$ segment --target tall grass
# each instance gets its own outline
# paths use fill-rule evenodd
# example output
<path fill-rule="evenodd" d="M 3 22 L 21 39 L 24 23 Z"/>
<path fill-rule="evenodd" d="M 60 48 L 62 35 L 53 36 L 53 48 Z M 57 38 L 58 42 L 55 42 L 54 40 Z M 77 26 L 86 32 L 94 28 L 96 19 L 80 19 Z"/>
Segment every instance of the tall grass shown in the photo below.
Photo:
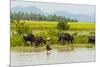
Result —
<path fill-rule="evenodd" d="M 77 35 L 75 36 L 74 37 L 74 43 L 85 44 L 89 43 L 88 42 L 88 35 Z"/>
<path fill-rule="evenodd" d="M 50 29 L 56 29 L 57 25 L 58 22 L 54 22 L 46 21 L 25 21 L 26 22 L 26 26 L 27 25 L 31 28 L 36 30 L 37 29 L 41 30 Z M 69 27 L 70 26 L 69 30 L 94 30 L 95 28 L 95 23 L 91 22 L 68 22 Z M 11 28 L 15 28 L 15 25 L 13 24 L 11 24 Z M 24 21 L 20 21 L 23 22 L 24 22 Z"/>
<path fill-rule="evenodd" d="M 11 35 L 10 40 L 11 47 L 22 46 L 24 46 L 23 38 L 21 34 L 13 34 L 15 35 Z"/>
<path fill-rule="evenodd" d="M 59 45 L 58 37 L 58 33 L 60 32 L 64 32 L 72 34 L 72 31 L 70 31 L 71 30 L 75 30 L 76 31 L 77 30 L 81 32 L 83 30 L 87 31 L 88 30 L 94 30 L 95 28 L 95 23 L 87 22 L 88 23 L 84 23 L 76 22 L 78 23 L 72 22 L 67 23 L 70 25 L 70 29 L 69 30 L 69 31 L 58 31 L 56 28 L 58 22 L 53 22 L 39 21 L 24 21 L 26 22 L 25 25 L 21 24 L 23 25 L 18 25 L 18 27 L 12 23 L 11 24 L 11 33 L 13 29 L 14 30 L 18 32 L 19 29 L 20 31 L 24 33 L 21 34 L 19 33 L 11 35 L 10 37 L 10 41 L 11 47 L 22 46 L 24 46 L 25 45 L 23 39 L 23 34 L 26 33 L 32 33 L 36 36 L 41 36 L 45 39 L 48 37 L 52 38 L 51 39 L 52 45 Z M 75 36 L 74 37 L 74 42 L 72 43 L 77 44 L 88 44 L 88 35 L 77 35 Z M 96 33 L 94 32 L 95 31 L 91 32 L 88 34 L 92 34 L 92 35 Z M 19 22 L 21 23 L 25 22 L 23 21 Z M 68 45 L 67 41 L 66 44 L 67 45 Z"/>
<path fill-rule="evenodd" d="M 59 45 L 58 37 L 59 39 L 58 35 L 59 31 L 55 30 L 50 30 L 46 31 L 42 31 L 44 32 L 40 31 L 41 32 L 37 31 L 39 32 L 34 32 L 34 35 L 37 36 L 41 36 L 46 40 L 47 37 L 51 38 L 51 41 L 52 45 L 57 44 Z M 23 35 L 24 34 L 14 34 L 16 35 L 11 35 L 11 40 L 10 38 L 11 42 L 11 45 L 12 47 L 17 46 L 24 46 Z M 73 43 L 76 44 L 88 44 L 88 35 L 77 35 L 72 37 L 74 37 L 74 39 Z M 66 44 L 68 45 L 67 41 Z"/>

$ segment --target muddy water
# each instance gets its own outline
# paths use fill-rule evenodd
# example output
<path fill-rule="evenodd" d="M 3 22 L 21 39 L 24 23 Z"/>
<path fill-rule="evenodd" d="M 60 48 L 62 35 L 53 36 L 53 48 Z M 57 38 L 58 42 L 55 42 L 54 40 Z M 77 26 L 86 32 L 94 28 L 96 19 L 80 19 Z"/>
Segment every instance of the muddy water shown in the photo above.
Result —
<path fill-rule="evenodd" d="M 24 53 L 26 52 L 22 53 L 11 52 L 11 66 L 27 65 L 32 65 L 45 64 L 49 64 L 60 63 L 64 63 L 79 62 L 86 62 L 95 61 L 95 49 L 93 48 L 87 48 L 89 49 L 85 48 L 78 48 L 73 51 L 58 51 L 54 49 L 47 54 L 47 52 L 46 51 L 42 52 L 38 52 Z"/>

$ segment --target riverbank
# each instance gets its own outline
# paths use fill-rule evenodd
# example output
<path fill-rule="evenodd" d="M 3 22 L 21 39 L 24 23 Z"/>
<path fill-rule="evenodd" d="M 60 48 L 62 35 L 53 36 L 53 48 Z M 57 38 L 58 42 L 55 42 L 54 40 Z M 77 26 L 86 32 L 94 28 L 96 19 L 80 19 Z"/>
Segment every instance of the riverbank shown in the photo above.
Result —
<path fill-rule="evenodd" d="M 56 49 L 60 51 L 71 51 L 75 49 L 73 48 L 93 48 L 95 46 L 92 44 L 72 44 L 68 45 L 51 45 L 52 50 L 53 49 Z M 26 46 L 19 46 L 15 47 L 11 47 L 11 51 L 18 52 L 37 52 L 44 51 L 45 50 L 45 46 L 36 47 Z"/>

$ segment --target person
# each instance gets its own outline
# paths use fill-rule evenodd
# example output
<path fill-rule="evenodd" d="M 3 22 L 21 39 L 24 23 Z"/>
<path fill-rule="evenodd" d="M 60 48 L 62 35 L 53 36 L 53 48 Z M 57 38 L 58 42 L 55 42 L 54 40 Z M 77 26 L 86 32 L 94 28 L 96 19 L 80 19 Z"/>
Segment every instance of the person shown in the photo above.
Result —
<path fill-rule="evenodd" d="M 50 46 L 50 38 L 48 36 L 47 41 L 47 43 L 46 48 L 47 52 L 51 50 L 52 50 Z"/>

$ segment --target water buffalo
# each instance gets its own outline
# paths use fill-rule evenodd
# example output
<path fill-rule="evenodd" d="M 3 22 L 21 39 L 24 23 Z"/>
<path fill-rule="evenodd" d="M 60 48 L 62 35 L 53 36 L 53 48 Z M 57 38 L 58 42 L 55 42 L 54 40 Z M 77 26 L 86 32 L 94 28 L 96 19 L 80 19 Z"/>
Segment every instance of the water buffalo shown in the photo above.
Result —
<path fill-rule="evenodd" d="M 36 37 L 32 34 L 24 34 L 23 39 L 26 45 L 29 41 L 31 44 L 32 47 L 34 42 L 35 47 L 36 46 L 40 46 L 38 45 L 42 43 L 46 44 L 46 40 L 43 40 L 45 39 L 41 36 Z"/>
<path fill-rule="evenodd" d="M 28 41 L 29 43 L 30 41 L 32 47 L 32 43 L 33 43 L 35 38 L 33 34 L 25 34 L 23 35 L 23 39 L 26 45 Z"/>
<path fill-rule="evenodd" d="M 69 43 L 73 43 L 74 37 L 67 33 L 60 33 L 58 39 L 58 41 L 64 45 L 66 41 Z"/>
<path fill-rule="evenodd" d="M 46 40 L 43 40 L 45 39 L 41 36 L 37 36 L 39 37 L 35 37 L 34 41 L 34 45 L 36 46 L 40 46 L 38 45 L 42 43 L 46 44 Z"/>
<path fill-rule="evenodd" d="M 95 36 L 89 36 L 88 39 L 88 43 L 96 44 L 95 43 Z"/>

